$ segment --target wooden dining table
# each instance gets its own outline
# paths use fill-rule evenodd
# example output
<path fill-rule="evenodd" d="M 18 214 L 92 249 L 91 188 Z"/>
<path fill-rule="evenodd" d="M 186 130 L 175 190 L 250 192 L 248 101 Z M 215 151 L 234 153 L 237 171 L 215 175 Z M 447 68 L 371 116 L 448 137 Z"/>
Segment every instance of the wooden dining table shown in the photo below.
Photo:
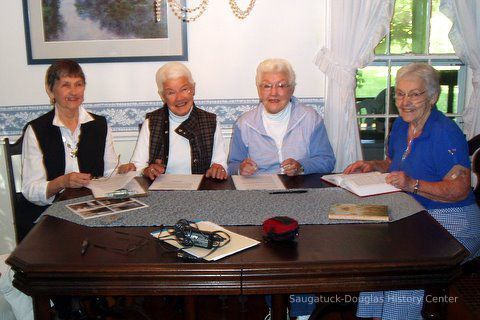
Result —
<path fill-rule="evenodd" d="M 229 230 L 261 241 L 259 245 L 220 260 L 211 262 L 191 262 L 182 260 L 171 254 L 171 250 L 149 234 L 159 227 L 88 227 L 47 215 L 43 217 L 6 260 L 15 272 L 13 285 L 33 298 L 35 319 L 50 319 L 50 297 L 59 295 L 72 296 L 184 296 L 186 319 L 196 319 L 196 297 L 203 295 L 272 295 L 272 319 L 284 319 L 289 295 L 295 293 L 323 293 L 328 294 L 380 290 L 413 289 L 424 288 L 429 295 L 441 297 L 447 294 L 445 289 L 461 272 L 460 264 L 468 254 L 465 248 L 425 211 L 421 211 L 406 218 L 388 223 L 313 224 L 300 226 L 300 236 L 293 242 L 278 243 L 262 241 L 262 226 L 252 225 L 227 226 Z M 320 174 L 292 177 L 280 176 L 288 189 L 332 187 L 320 179 Z M 235 188 L 231 180 L 219 181 L 204 178 L 200 188 L 204 190 L 229 190 Z M 434 319 L 444 317 L 445 303 L 430 303 L 424 305 L 424 313 Z M 85 239 L 109 245 L 105 249 L 90 246 L 82 255 L 82 244 Z M 124 255 L 112 249 L 122 241 L 127 241 L 129 248 L 136 248 Z M 89 190 L 66 190 L 63 198 L 85 195 Z"/>

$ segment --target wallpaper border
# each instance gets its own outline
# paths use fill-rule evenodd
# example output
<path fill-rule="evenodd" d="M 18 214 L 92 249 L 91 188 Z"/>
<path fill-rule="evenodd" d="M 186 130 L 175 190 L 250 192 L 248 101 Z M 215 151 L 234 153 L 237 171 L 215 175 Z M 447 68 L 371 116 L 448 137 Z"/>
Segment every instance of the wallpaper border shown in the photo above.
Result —
<path fill-rule="evenodd" d="M 162 101 L 136 101 L 134 102 L 117 102 L 95 103 L 85 103 L 84 107 L 88 110 L 96 114 L 105 116 L 107 120 L 114 132 L 127 132 L 138 131 L 138 125 L 143 122 L 146 113 L 161 107 Z M 0 107 L 0 136 L 19 136 L 26 123 L 34 119 L 47 112 L 51 109 L 51 105 L 25 105 L 21 106 L 4 106 Z M 199 99 L 194 101 L 197 106 L 205 110 L 216 114 L 221 124 L 222 128 L 230 128 L 238 117 L 245 112 L 255 107 L 258 103 L 258 99 Z M 298 98 L 301 102 L 314 108 L 323 116 L 324 106 L 324 98 Z"/>

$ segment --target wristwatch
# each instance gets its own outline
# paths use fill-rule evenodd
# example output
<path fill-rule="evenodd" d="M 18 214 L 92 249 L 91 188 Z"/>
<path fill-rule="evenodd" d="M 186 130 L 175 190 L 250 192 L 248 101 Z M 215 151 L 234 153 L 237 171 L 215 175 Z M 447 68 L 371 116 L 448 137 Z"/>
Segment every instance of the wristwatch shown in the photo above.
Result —
<path fill-rule="evenodd" d="M 413 194 L 417 194 L 419 189 L 419 179 L 416 179 L 415 184 L 413 188 Z"/>

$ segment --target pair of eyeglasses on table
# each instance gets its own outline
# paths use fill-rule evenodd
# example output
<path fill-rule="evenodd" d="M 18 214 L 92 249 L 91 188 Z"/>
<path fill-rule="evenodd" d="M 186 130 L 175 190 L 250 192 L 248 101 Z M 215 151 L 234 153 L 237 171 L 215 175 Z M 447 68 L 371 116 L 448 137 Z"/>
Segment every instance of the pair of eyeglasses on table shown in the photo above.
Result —
<path fill-rule="evenodd" d="M 86 255 L 88 247 L 98 248 L 107 251 L 122 254 L 128 254 L 146 245 L 150 238 L 142 235 L 132 234 L 116 230 L 113 232 L 119 235 L 115 240 L 119 240 L 117 241 L 120 242 L 126 243 L 126 245 L 122 247 L 116 247 L 97 243 L 93 242 L 88 239 L 84 239 L 82 243 L 80 251 L 81 255 Z"/>
<path fill-rule="evenodd" d="M 112 171 L 111 171 L 109 175 L 105 177 L 106 176 L 100 177 L 92 177 L 92 180 L 109 180 L 114 174 L 117 170 L 120 164 L 120 160 L 121 156 L 120 153 L 117 157 L 116 165 Z"/>

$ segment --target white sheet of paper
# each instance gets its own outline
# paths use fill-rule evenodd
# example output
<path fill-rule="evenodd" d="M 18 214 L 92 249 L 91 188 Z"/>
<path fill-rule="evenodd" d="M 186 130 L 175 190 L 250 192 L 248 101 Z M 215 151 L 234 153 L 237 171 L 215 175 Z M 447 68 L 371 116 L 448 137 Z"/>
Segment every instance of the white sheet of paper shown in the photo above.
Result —
<path fill-rule="evenodd" d="M 124 174 L 119 174 L 115 173 L 115 174 L 108 178 L 93 179 L 86 187 L 92 190 L 92 193 L 95 198 L 102 198 L 107 197 L 106 193 L 110 193 L 123 188 L 129 183 L 130 183 L 135 176 L 139 173 L 135 171 L 131 171 Z M 141 193 L 145 193 L 144 192 L 143 188 Z"/>
<path fill-rule="evenodd" d="M 183 250 L 197 257 L 202 258 L 208 261 L 215 261 L 238 252 L 254 246 L 260 243 L 259 241 L 233 232 L 223 228 L 218 225 L 208 221 L 201 221 L 196 224 L 198 228 L 203 231 L 222 231 L 226 233 L 230 236 L 230 241 L 225 245 L 215 250 L 210 254 L 209 253 L 213 250 L 199 247 L 191 247 Z M 166 237 L 170 239 L 170 233 L 166 230 L 161 230 L 150 234 L 156 238 Z M 175 240 L 166 240 L 164 241 L 178 248 L 182 248 L 184 247 Z"/>
<path fill-rule="evenodd" d="M 150 186 L 148 190 L 197 190 L 202 180 L 203 176 L 204 175 L 198 174 L 185 175 L 179 174 L 161 174 L 156 178 Z"/>
<path fill-rule="evenodd" d="M 284 190 L 286 189 L 277 174 L 265 174 L 263 175 L 254 175 L 248 176 L 236 175 L 232 175 L 233 181 L 237 190 Z"/>

